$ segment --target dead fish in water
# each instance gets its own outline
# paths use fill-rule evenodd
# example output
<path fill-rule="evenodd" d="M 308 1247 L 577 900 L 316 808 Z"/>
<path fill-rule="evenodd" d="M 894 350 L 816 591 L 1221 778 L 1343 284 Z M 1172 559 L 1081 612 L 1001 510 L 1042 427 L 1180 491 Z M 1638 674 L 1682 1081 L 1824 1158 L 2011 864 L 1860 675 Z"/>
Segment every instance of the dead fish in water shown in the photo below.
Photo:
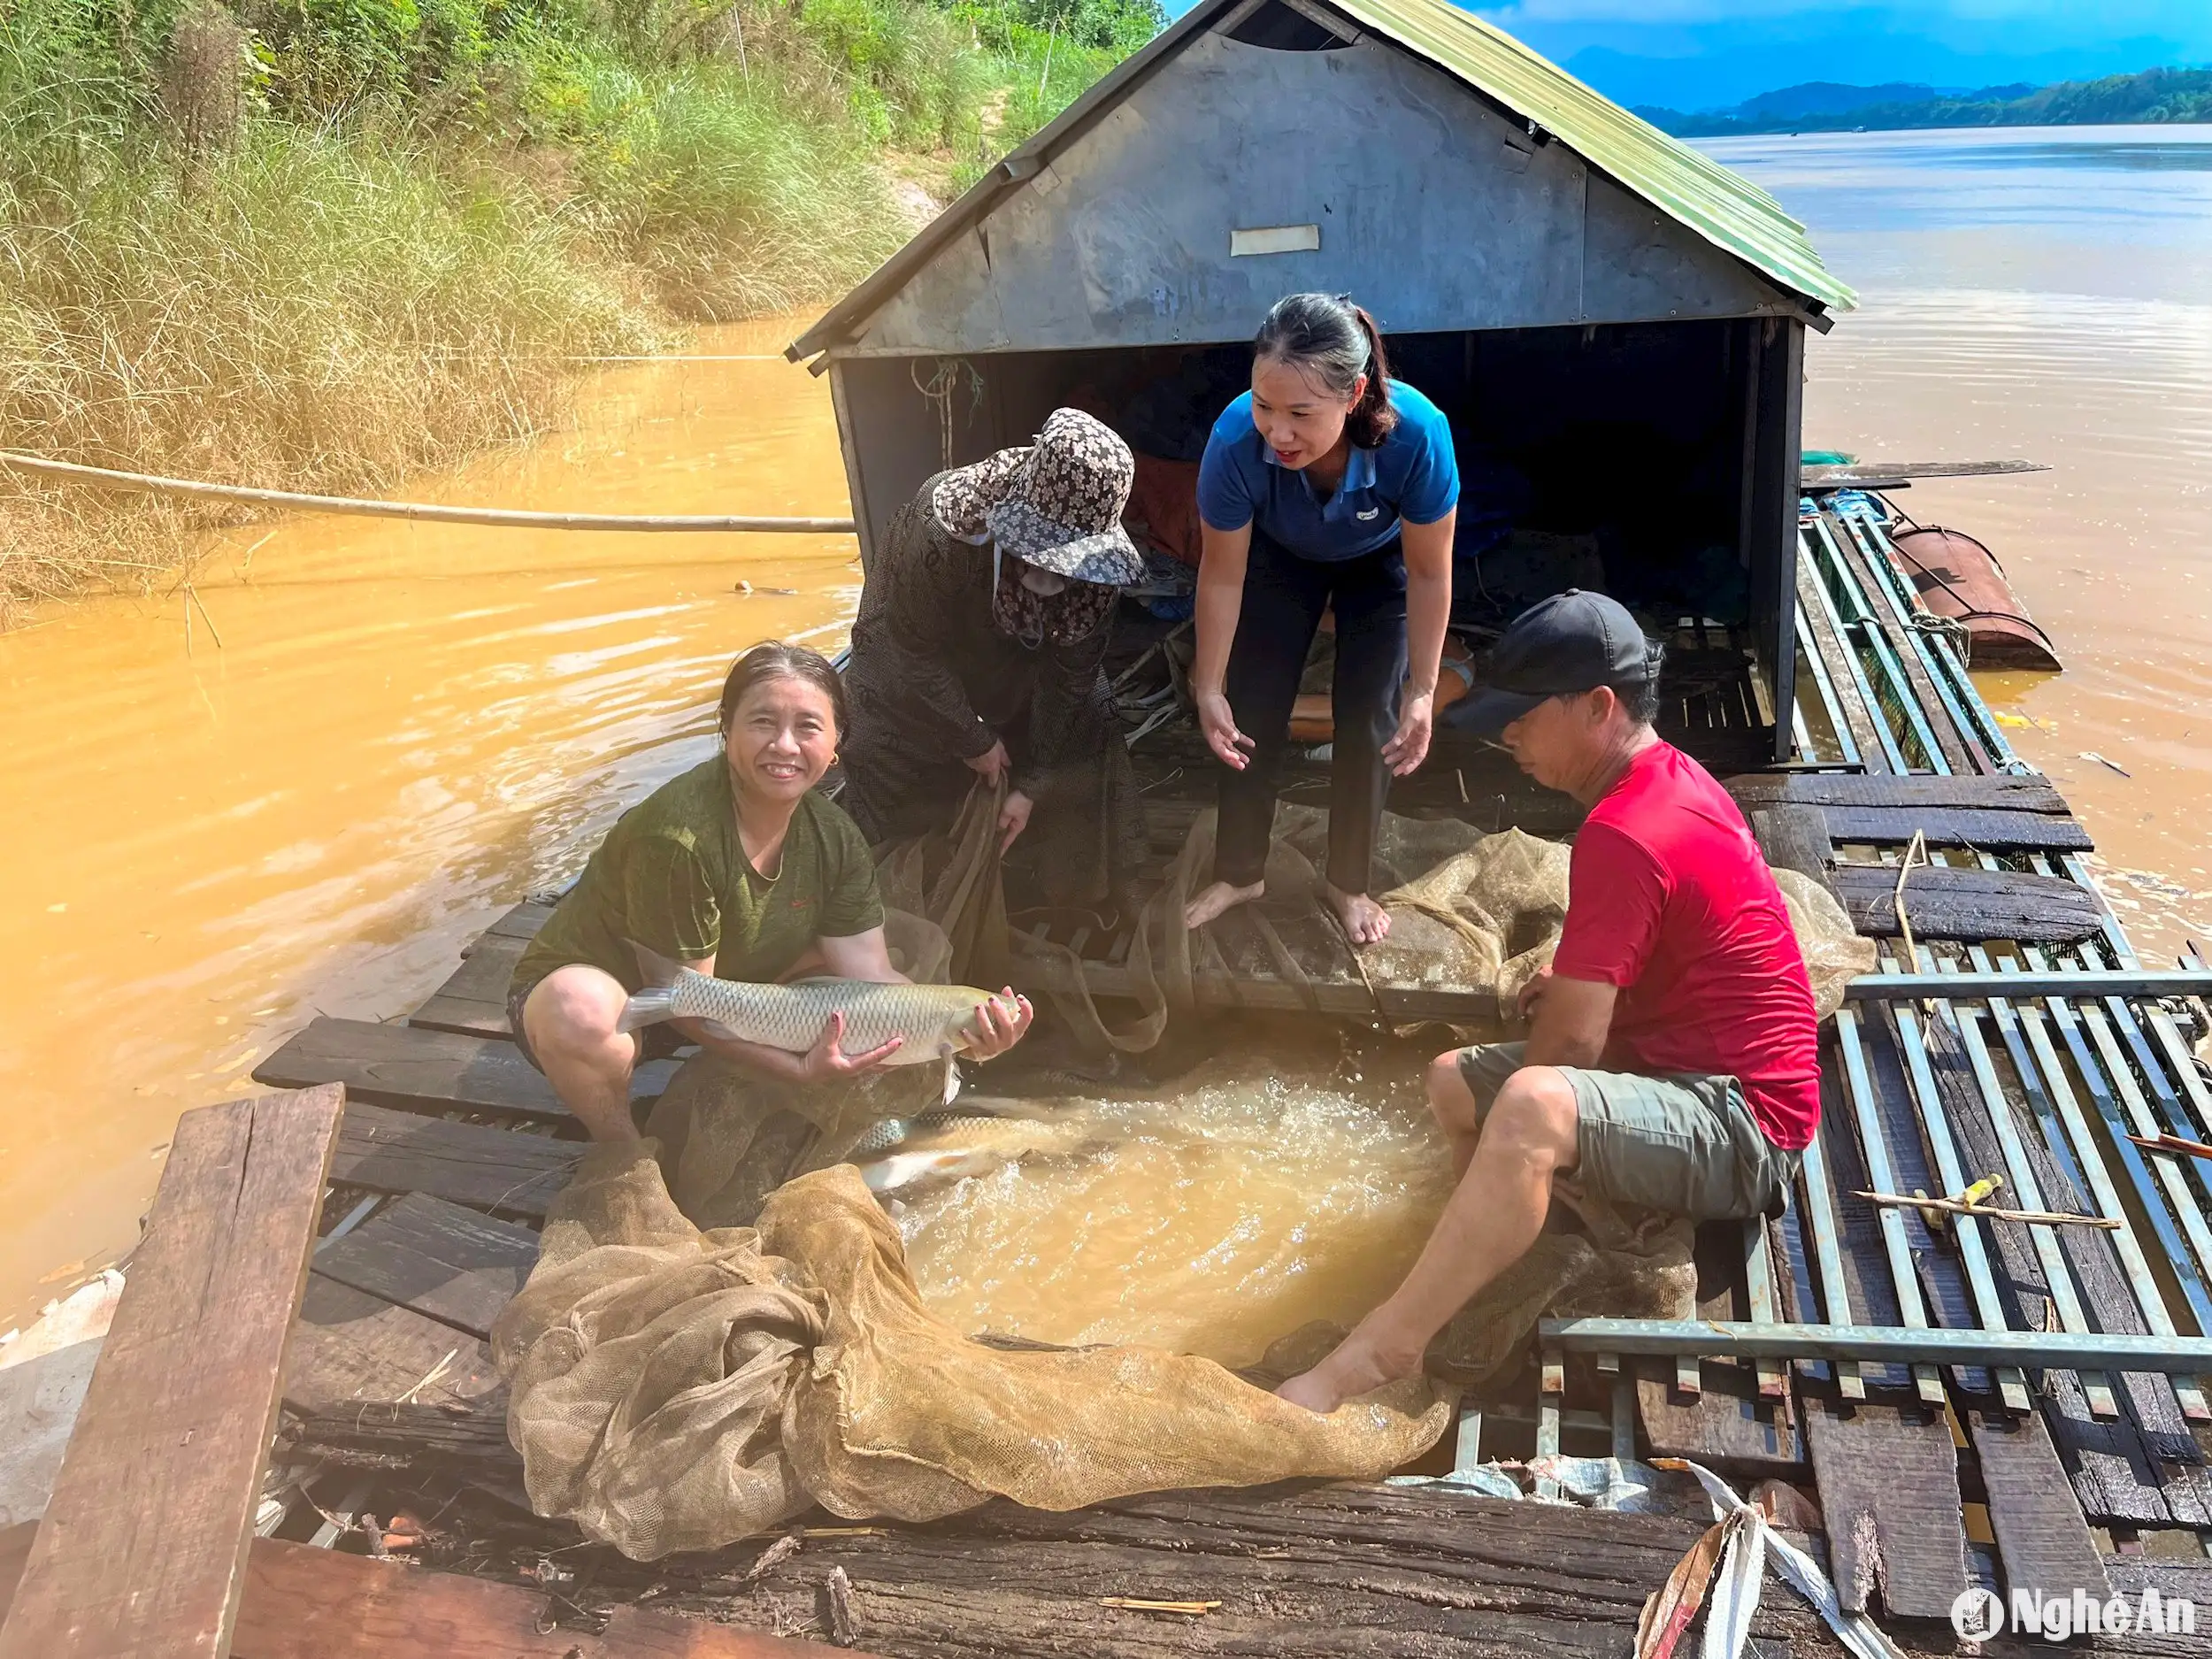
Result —
<path fill-rule="evenodd" d="M 949 1063 L 967 1048 L 978 1010 L 995 999 L 992 994 L 972 987 L 819 978 L 780 985 L 743 983 L 681 970 L 671 985 L 643 988 L 629 998 L 617 1026 L 626 1032 L 671 1018 L 700 1019 L 738 1040 L 802 1054 L 814 1048 L 833 1013 L 844 1016 L 843 1049 L 862 1054 L 897 1037 L 902 1045 L 883 1062 L 893 1066 L 948 1061 L 947 1102 L 957 1088 L 957 1074 Z"/>

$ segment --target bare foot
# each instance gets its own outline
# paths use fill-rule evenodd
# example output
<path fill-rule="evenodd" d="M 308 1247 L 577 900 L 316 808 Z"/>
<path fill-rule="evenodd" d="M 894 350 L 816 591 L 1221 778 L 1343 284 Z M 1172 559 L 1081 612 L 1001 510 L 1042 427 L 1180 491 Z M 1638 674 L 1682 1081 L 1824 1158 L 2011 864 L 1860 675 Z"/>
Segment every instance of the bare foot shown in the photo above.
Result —
<path fill-rule="evenodd" d="M 1356 947 L 1376 943 L 1387 937 L 1392 924 L 1388 912 L 1366 894 L 1349 895 L 1325 882 L 1323 894 Z"/>
<path fill-rule="evenodd" d="M 1241 887 L 1217 880 L 1209 885 L 1190 900 L 1183 915 L 1187 929 L 1195 930 L 1235 906 L 1261 897 L 1264 891 L 1264 881 Z"/>
<path fill-rule="evenodd" d="M 1281 1398 L 1325 1416 L 1333 1412 L 1347 1400 L 1363 1394 L 1409 1374 L 1420 1363 L 1417 1353 L 1410 1364 L 1395 1364 L 1357 1329 L 1315 1368 L 1282 1384 L 1275 1392 Z"/>

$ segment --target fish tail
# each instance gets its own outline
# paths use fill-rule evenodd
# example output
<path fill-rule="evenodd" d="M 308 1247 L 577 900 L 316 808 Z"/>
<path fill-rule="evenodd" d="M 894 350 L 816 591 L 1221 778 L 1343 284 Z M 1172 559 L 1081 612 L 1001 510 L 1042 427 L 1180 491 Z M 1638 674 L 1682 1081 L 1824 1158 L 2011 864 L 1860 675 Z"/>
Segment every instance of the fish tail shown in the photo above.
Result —
<path fill-rule="evenodd" d="M 674 1018 L 674 987 L 653 987 L 634 993 L 628 999 L 618 1021 L 617 1031 L 629 1033 L 646 1025 Z"/>

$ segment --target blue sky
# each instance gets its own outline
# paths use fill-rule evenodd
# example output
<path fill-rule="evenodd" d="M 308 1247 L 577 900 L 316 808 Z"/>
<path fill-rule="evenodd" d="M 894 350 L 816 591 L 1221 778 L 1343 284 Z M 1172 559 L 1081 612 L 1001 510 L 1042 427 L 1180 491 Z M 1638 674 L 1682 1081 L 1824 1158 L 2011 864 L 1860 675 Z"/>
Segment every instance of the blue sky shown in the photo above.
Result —
<path fill-rule="evenodd" d="M 1815 80 L 1861 84 L 1903 81 L 1962 87 L 2078 79 L 2174 64 L 2212 66 L 2212 0 L 1517 0 L 1473 8 L 1619 102 L 1696 110 L 1729 106 L 1763 92 Z M 1171 14 L 1186 11 L 1191 0 L 1166 0 Z"/>

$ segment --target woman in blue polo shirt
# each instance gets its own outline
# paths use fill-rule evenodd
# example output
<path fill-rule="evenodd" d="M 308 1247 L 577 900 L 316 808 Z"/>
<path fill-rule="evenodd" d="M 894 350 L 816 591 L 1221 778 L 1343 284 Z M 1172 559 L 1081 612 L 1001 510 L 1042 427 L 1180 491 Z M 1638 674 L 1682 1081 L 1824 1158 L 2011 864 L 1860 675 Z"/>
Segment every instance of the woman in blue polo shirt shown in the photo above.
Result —
<path fill-rule="evenodd" d="M 1388 915 L 1368 895 L 1371 858 L 1390 775 L 1406 776 L 1425 760 L 1450 599 L 1450 565 L 1459 478 L 1447 419 L 1421 392 L 1389 379 L 1382 341 L 1371 317 L 1344 296 L 1299 293 L 1277 302 L 1256 336 L 1251 391 L 1233 402 L 1216 423 L 1204 453 L 1198 489 L 1204 549 L 1198 585 L 1193 687 L 1208 745 L 1223 763 L 1213 881 L 1187 906 L 1186 923 L 1194 927 L 1262 893 L 1282 755 L 1306 657 L 1325 607 L 1335 615 L 1333 780 L 1325 895 L 1355 945 L 1371 943 L 1388 933 Z"/>

